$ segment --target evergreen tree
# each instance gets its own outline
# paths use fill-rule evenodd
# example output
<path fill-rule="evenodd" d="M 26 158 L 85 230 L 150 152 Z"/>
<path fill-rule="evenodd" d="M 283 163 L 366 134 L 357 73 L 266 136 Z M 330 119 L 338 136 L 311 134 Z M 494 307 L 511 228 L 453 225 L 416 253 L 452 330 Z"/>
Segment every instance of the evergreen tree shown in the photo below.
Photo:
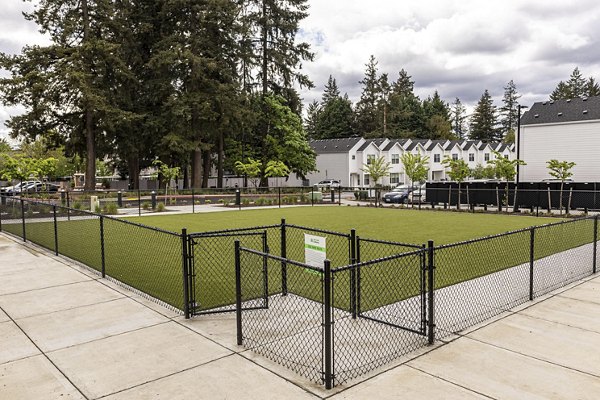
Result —
<path fill-rule="evenodd" d="M 600 96 L 600 84 L 592 77 L 591 77 L 587 80 L 585 88 L 585 95 L 588 97 Z"/>
<path fill-rule="evenodd" d="M 498 140 L 498 135 L 496 109 L 493 103 L 493 101 L 487 89 L 486 89 L 480 99 L 471 117 L 470 126 L 470 139 L 488 141 Z"/>
<path fill-rule="evenodd" d="M 327 84 L 326 84 L 322 98 L 322 104 L 325 105 L 330 101 L 339 97 L 340 96 L 340 92 L 338 88 L 336 80 L 330 74 Z"/>
<path fill-rule="evenodd" d="M 356 105 L 356 113 L 357 129 L 360 135 L 364 136 L 377 135 L 378 123 L 377 110 L 380 97 L 380 89 L 377 64 L 375 57 L 371 55 L 369 60 L 365 67 L 365 77 L 359 82 L 363 87 L 360 99 Z"/>
<path fill-rule="evenodd" d="M 550 96 L 550 100 L 570 99 L 580 97 L 591 97 L 600 95 L 600 86 L 593 77 L 587 79 L 583 77 L 577 66 L 571 74 L 569 79 L 566 83 L 561 80 Z"/>
<path fill-rule="evenodd" d="M 433 97 L 429 97 L 423 101 L 423 112 L 425 124 L 424 127 L 423 134 L 426 138 L 437 139 L 454 139 L 451 130 L 450 111 L 447 103 L 442 100 L 437 91 L 435 91 Z"/>
<path fill-rule="evenodd" d="M 504 87 L 503 105 L 500 109 L 500 123 L 502 131 L 501 133 L 503 137 L 510 131 L 515 129 L 517 124 L 519 114 L 518 107 L 518 99 L 522 96 L 518 94 L 516 86 L 512 80 Z"/>
<path fill-rule="evenodd" d="M 450 112 L 451 114 L 451 119 L 452 131 L 454 136 L 459 139 L 464 139 L 467 133 L 466 116 L 466 108 L 457 96 L 452 104 Z"/>
<path fill-rule="evenodd" d="M 379 78 L 378 84 L 379 96 L 378 106 L 379 120 L 381 124 L 381 129 L 379 130 L 383 133 L 383 137 L 387 137 L 388 133 L 388 126 L 389 102 L 389 98 L 391 91 L 391 87 L 388 80 L 388 74 L 384 72 Z"/>
<path fill-rule="evenodd" d="M 422 105 L 419 99 L 414 93 L 414 83 L 406 71 L 403 68 L 399 73 L 398 79 L 392 84 L 391 91 L 389 98 L 388 129 L 388 136 L 394 138 L 414 138 L 423 137 L 424 115 Z"/>
<path fill-rule="evenodd" d="M 304 122 L 304 126 L 308 139 L 319 139 L 320 137 L 317 132 L 317 126 L 319 118 L 321 111 L 321 107 L 318 101 L 315 100 L 309 104 L 307 108 L 307 114 L 306 118 Z"/>
<path fill-rule="evenodd" d="M 83 0 L 76 2 L 69 0 L 40 0 L 33 12 L 25 15 L 26 19 L 34 22 L 39 26 L 40 32 L 50 39 L 51 45 L 25 47 L 21 55 L 11 57 L 4 54 L 0 56 L 0 66 L 11 72 L 11 77 L 0 81 L 0 91 L 5 105 L 24 105 L 26 113 L 11 118 L 8 123 L 13 135 L 19 135 L 29 137 L 46 136 L 51 132 L 58 135 L 69 151 L 86 156 L 86 189 L 95 189 L 96 160 L 108 146 L 106 132 L 113 122 L 126 117 L 114 103 L 111 89 L 115 87 L 114 77 L 127 69 L 118 55 L 119 43 L 113 40 L 114 29 L 112 18 L 115 14 L 115 4 L 108 0 Z"/>
<path fill-rule="evenodd" d="M 346 94 L 344 97 L 337 97 L 333 98 L 323 106 L 318 118 L 317 129 L 317 137 L 322 139 L 348 137 L 354 135 L 354 113 L 352 109 L 352 105 Z"/>

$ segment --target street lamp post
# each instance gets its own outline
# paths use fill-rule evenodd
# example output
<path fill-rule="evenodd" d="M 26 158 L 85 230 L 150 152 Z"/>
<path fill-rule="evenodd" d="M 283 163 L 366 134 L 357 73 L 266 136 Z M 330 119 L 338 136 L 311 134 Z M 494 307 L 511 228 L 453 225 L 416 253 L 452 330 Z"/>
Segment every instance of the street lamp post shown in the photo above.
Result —
<path fill-rule="evenodd" d="M 518 105 L 518 117 L 517 124 L 516 147 L 516 159 L 519 160 L 520 158 L 520 145 L 521 113 L 521 109 L 528 109 L 528 106 Z M 516 168 L 516 177 L 515 196 L 513 207 L 513 209 L 516 213 L 518 210 L 517 198 L 516 193 L 518 190 L 520 179 L 520 166 L 517 161 Z"/>

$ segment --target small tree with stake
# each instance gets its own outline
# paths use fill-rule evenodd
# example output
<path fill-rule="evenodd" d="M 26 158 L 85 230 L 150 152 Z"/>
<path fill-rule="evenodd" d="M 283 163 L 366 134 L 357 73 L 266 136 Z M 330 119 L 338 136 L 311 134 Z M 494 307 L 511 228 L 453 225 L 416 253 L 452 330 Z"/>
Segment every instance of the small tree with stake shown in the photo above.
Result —
<path fill-rule="evenodd" d="M 376 188 L 378 187 L 378 181 L 382 178 L 389 175 L 390 163 L 386 161 L 384 157 L 379 157 L 374 159 L 369 163 L 364 165 L 364 167 L 362 170 L 370 176 Z M 377 195 L 374 203 L 377 205 Z"/>
<path fill-rule="evenodd" d="M 505 157 L 500 153 L 496 151 L 493 151 L 495 158 L 487 162 L 493 166 L 495 171 L 496 178 L 503 179 L 506 181 L 505 194 L 505 200 L 508 206 L 509 190 L 509 181 L 514 181 L 516 174 L 516 165 L 527 165 L 523 160 L 517 159 L 511 160 Z"/>
<path fill-rule="evenodd" d="M 281 161 L 275 160 L 268 161 L 265 170 L 265 177 L 269 178 L 270 177 L 274 177 L 278 178 L 289 176 L 290 170 L 287 165 Z M 279 180 L 278 185 L 279 187 Z"/>
<path fill-rule="evenodd" d="M 235 161 L 235 168 L 239 174 L 243 175 L 250 179 L 250 180 L 256 189 L 260 181 L 261 170 L 262 166 L 262 162 L 251 158 L 247 158 L 248 162 L 244 163 L 240 161 Z"/>
<path fill-rule="evenodd" d="M 446 156 L 442 163 L 444 166 L 449 167 L 448 175 L 450 179 L 458 183 L 458 194 L 457 209 L 460 209 L 461 189 L 461 184 L 471 175 L 471 171 L 467 163 L 462 159 L 453 159 L 447 156 Z"/>
<path fill-rule="evenodd" d="M 558 179 L 561 181 L 560 190 L 560 201 L 559 205 L 560 213 L 562 214 L 563 195 L 564 183 L 567 179 L 574 175 L 571 170 L 576 164 L 575 162 L 559 161 L 555 159 L 550 159 L 552 160 L 547 161 L 547 167 L 549 170 L 549 174 L 556 179 Z"/>

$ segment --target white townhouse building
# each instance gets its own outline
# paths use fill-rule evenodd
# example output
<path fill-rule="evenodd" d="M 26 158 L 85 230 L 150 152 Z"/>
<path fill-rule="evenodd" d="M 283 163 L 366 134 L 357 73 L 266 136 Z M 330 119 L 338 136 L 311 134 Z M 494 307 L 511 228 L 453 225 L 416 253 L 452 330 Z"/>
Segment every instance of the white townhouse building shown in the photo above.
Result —
<path fill-rule="evenodd" d="M 572 170 L 573 174 L 572 179 L 577 182 L 600 182 L 600 96 L 585 98 L 578 98 L 534 103 L 530 110 L 524 113 L 521 119 L 521 129 L 519 140 L 519 156 L 528 164 L 520 167 L 520 181 L 538 181 L 551 178 L 547 168 L 547 161 L 554 159 L 576 163 Z"/>
<path fill-rule="evenodd" d="M 339 179 L 342 186 L 359 187 L 368 187 L 372 185 L 370 177 L 364 170 L 365 166 L 376 158 L 383 157 L 390 163 L 390 174 L 378 183 L 391 186 L 409 183 L 400 160 L 403 154 L 407 152 L 429 157 L 429 164 L 428 181 L 440 181 L 448 179 L 447 169 L 441 162 L 447 157 L 465 160 L 470 168 L 474 168 L 479 164 L 484 165 L 494 157 L 493 151 L 498 151 L 505 157 L 511 159 L 515 158 L 514 146 L 495 142 L 488 143 L 480 141 L 462 140 L 396 139 L 379 138 L 375 139 L 367 139 L 356 137 L 348 138 L 316 140 L 309 143 L 317 155 L 317 167 L 318 171 L 308 176 L 309 184 L 313 185 L 324 179 Z"/>

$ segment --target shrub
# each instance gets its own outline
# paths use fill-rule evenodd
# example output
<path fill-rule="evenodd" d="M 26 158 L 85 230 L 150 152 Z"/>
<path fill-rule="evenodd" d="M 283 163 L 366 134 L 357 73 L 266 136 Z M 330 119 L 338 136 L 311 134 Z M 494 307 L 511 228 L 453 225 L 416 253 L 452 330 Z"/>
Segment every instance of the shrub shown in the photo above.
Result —
<path fill-rule="evenodd" d="M 146 201 L 142 203 L 142 209 L 147 211 L 148 210 L 149 210 L 151 205 L 150 202 Z"/>
<path fill-rule="evenodd" d="M 266 204 L 268 199 L 261 197 L 255 200 L 255 205 L 260 206 L 262 206 Z"/>
<path fill-rule="evenodd" d="M 204 204 L 212 204 L 212 201 L 209 199 L 205 199 Z"/>
<path fill-rule="evenodd" d="M 247 198 L 245 198 L 241 200 L 242 205 L 247 206 L 250 204 L 250 200 Z"/>
<path fill-rule="evenodd" d="M 164 203 L 163 202 L 159 202 L 157 205 L 156 211 L 159 212 L 164 212 L 166 208 Z M 209 201 L 208 199 L 207 201 Z"/>
<path fill-rule="evenodd" d="M 104 213 L 110 215 L 114 215 L 118 214 L 118 208 L 117 204 L 113 202 L 108 202 L 104 207 Z"/>
<path fill-rule="evenodd" d="M 74 209 L 78 210 L 82 209 L 82 204 L 78 202 L 75 202 L 72 207 Z"/>

